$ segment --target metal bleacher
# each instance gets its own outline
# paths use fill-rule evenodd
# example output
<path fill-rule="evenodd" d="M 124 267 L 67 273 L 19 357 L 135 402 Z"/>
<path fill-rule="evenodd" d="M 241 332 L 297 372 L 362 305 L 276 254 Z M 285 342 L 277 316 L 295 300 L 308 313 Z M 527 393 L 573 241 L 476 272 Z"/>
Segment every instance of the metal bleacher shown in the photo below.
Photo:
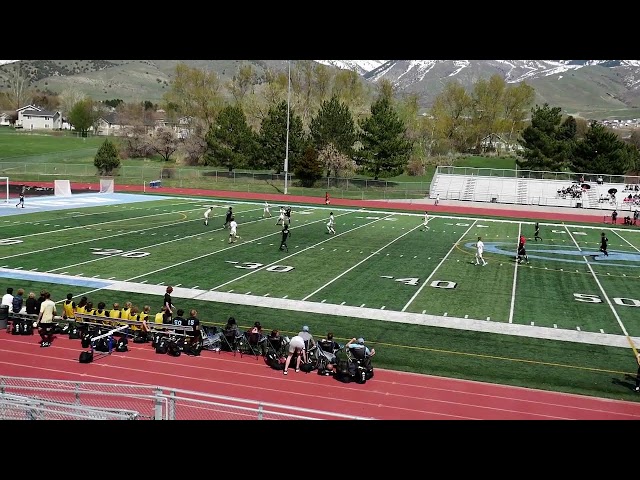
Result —
<path fill-rule="evenodd" d="M 432 181 L 429 193 L 429 198 L 435 198 L 439 194 L 441 200 L 456 200 L 480 202 L 599 209 L 633 210 L 639 206 L 624 201 L 625 184 L 640 184 L 640 177 L 618 176 L 601 176 L 602 182 L 597 181 L 598 175 L 588 174 L 584 175 L 564 172 L 542 172 L 538 171 L 439 166 Z M 577 183 L 576 178 L 584 177 L 588 188 L 583 189 L 581 196 L 563 195 L 559 192 Z M 611 200 L 610 189 L 617 189 L 615 200 Z"/>

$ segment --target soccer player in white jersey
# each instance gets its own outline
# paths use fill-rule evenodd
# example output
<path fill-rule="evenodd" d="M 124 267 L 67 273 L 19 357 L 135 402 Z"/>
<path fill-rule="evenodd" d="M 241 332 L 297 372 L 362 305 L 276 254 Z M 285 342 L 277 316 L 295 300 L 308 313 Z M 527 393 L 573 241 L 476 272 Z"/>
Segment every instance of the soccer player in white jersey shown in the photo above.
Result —
<path fill-rule="evenodd" d="M 263 218 L 272 216 L 270 212 L 270 206 L 267 201 L 265 201 L 263 214 Z"/>
<path fill-rule="evenodd" d="M 422 231 L 426 231 L 430 229 L 430 228 L 428 225 L 429 218 L 428 217 L 428 213 L 426 210 L 424 213 L 423 227 Z"/>
<path fill-rule="evenodd" d="M 204 224 L 205 226 L 209 224 L 208 223 L 212 210 L 213 207 L 210 206 L 204 213 Z"/>
<path fill-rule="evenodd" d="M 329 219 L 329 220 L 326 226 L 329 233 L 331 234 L 335 234 L 334 226 L 335 224 L 334 216 L 332 212 L 330 212 Z"/>
<path fill-rule="evenodd" d="M 229 238 L 229 244 L 233 243 L 236 239 L 240 238 L 237 234 L 237 227 L 238 225 L 234 217 L 231 217 L 231 220 L 229 224 L 230 229 Z"/>
<path fill-rule="evenodd" d="M 285 218 L 285 211 L 284 207 L 281 206 L 279 212 L 279 217 L 275 225 L 280 225 L 284 226 Z"/>
<path fill-rule="evenodd" d="M 476 247 L 475 261 L 475 265 L 479 265 L 481 260 L 483 266 L 486 266 L 487 264 L 483 257 L 484 245 L 480 236 L 479 236 L 477 241 L 475 245 Z"/>

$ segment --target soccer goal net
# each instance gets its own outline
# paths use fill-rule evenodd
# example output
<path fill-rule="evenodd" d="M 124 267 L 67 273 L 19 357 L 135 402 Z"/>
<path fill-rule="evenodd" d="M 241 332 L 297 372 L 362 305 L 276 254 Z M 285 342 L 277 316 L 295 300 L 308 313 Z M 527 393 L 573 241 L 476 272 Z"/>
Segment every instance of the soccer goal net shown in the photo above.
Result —
<path fill-rule="evenodd" d="M 7 177 L 0 177 L 0 195 L 2 198 L 0 202 L 8 204 L 10 200 L 9 183 L 9 178 Z"/>
<path fill-rule="evenodd" d="M 62 196 L 67 197 L 72 195 L 70 184 L 70 180 L 54 180 L 54 196 Z"/>
<path fill-rule="evenodd" d="M 99 193 L 114 193 L 114 179 L 112 178 L 101 178 L 100 181 L 100 188 Z"/>

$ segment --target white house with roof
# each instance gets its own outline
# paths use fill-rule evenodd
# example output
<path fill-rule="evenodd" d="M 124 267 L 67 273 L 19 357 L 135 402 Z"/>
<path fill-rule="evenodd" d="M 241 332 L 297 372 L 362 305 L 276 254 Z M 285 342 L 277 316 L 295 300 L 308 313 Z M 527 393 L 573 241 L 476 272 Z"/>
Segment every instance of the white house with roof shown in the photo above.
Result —
<path fill-rule="evenodd" d="M 18 128 L 22 128 L 28 130 L 58 130 L 62 128 L 62 115 L 60 111 L 48 111 L 34 105 L 27 105 L 16 110 L 18 117 L 15 125 Z"/>
<path fill-rule="evenodd" d="M 0 112 L 0 126 L 9 126 L 11 125 L 11 121 L 12 113 L 10 112 Z"/>

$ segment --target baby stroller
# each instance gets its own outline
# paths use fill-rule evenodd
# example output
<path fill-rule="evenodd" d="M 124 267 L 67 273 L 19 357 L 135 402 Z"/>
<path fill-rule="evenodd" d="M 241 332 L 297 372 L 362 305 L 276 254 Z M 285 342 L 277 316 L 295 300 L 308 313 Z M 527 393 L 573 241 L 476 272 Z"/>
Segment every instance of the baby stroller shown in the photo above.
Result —
<path fill-rule="evenodd" d="M 218 353 L 221 349 L 222 338 L 222 332 L 218 331 L 217 326 L 202 326 L 202 348 L 206 350 L 217 351 Z"/>
<path fill-rule="evenodd" d="M 370 356 L 365 356 L 364 348 L 358 348 L 354 349 L 348 348 L 344 348 L 344 358 L 338 361 L 337 369 L 334 376 L 345 383 L 348 383 L 354 380 L 359 384 L 365 384 L 367 380 L 371 379 L 374 375 L 373 369 Z"/>

